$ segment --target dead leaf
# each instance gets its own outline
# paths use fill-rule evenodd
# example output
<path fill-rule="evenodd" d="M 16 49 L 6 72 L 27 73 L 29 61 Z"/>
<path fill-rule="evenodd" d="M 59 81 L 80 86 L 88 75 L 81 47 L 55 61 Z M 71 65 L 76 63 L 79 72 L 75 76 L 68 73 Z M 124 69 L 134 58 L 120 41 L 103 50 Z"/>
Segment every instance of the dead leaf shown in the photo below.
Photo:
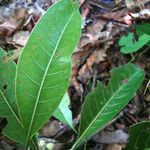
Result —
<path fill-rule="evenodd" d="M 16 25 L 8 20 L 6 21 L 2 24 L 0 24 L 0 34 L 3 35 L 7 36 L 11 34 L 15 31 L 16 27 Z"/>
<path fill-rule="evenodd" d="M 9 15 L 5 16 L 6 15 L 1 15 L 3 22 L 1 22 L 0 27 L 0 34 L 6 36 L 8 36 L 12 34 L 15 30 L 20 28 L 23 24 L 28 14 L 28 9 L 26 8 L 22 8 L 20 9 L 14 9 L 13 11 L 9 11 L 6 9 L 0 9 L 0 14 L 4 13 L 4 14 L 9 12 Z M 2 10 L 6 11 L 7 12 L 2 12 Z M 10 9 L 9 7 L 8 9 Z"/>
<path fill-rule="evenodd" d="M 107 145 L 104 149 L 105 150 L 122 150 L 123 147 L 124 149 L 125 145 L 126 144 L 111 144 Z"/>
<path fill-rule="evenodd" d="M 30 31 L 19 31 L 17 32 L 13 35 L 12 42 L 14 42 L 14 43 L 23 47 L 26 43 L 30 33 L 28 32 Z"/>
<path fill-rule="evenodd" d="M 56 120 L 52 120 L 54 121 L 48 121 L 48 124 L 47 122 L 41 130 L 40 133 L 41 136 L 48 137 L 52 137 L 56 135 L 59 130 L 60 130 L 61 126 L 60 122 Z"/>
<path fill-rule="evenodd" d="M 99 49 L 101 50 L 94 51 L 92 55 L 90 55 L 90 56 L 87 60 L 86 62 L 80 70 L 79 69 L 78 76 L 79 74 L 78 78 L 81 82 L 85 84 L 92 78 L 93 74 L 93 66 L 94 64 L 98 64 L 99 62 L 104 61 L 106 56 L 107 56 L 104 49 Z"/>
<path fill-rule="evenodd" d="M 143 7 L 144 9 L 144 5 L 150 1 L 148 0 L 132 0 L 128 1 L 130 0 L 125 0 L 125 5 L 126 3 L 127 8 L 132 9 L 137 8 L 138 7 L 142 9 Z"/>
<path fill-rule="evenodd" d="M 93 140 L 99 143 L 110 144 L 125 143 L 127 142 L 129 135 L 123 131 L 119 129 L 117 130 L 112 132 L 108 131 L 103 131 L 95 135 L 92 139 Z"/>

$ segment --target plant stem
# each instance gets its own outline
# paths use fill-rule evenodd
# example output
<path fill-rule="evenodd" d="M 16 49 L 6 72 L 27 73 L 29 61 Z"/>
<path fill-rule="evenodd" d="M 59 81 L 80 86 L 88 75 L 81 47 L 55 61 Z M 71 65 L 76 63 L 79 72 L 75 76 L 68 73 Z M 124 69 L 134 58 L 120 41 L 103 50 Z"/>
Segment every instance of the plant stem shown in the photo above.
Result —
<path fill-rule="evenodd" d="M 39 150 L 39 146 L 38 146 L 37 142 L 36 142 L 32 139 L 31 138 L 31 142 L 35 149 L 35 150 Z"/>
<path fill-rule="evenodd" d="M 34 140 L 35 136 L 30 140 L 30 142 L 32 145 L 34 149 L 35 150 L 40 150 L 38 145 L 36 141 Z M 30 147 L 27 143 L 24 148 L 26 150 L 28 150 L 29 146 Z"/>
<path fill-rule="evenodd" d="M 87 146 L 87 140 L 84 144 L 84 150 L 86 150 Z"/>
<path fill-rule="evenodd" d="M 135 59 L 135 57 L 132 53 L 131 55 L 132 59 L 130 61 L 131 64 Z"/>

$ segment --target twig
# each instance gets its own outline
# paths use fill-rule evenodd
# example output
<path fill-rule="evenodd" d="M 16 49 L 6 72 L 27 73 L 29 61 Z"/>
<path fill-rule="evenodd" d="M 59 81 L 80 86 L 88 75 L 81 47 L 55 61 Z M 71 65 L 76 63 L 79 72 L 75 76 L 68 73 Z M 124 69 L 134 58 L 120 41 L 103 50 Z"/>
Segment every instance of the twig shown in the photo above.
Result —
<path fill-rule="evenodd" d="M 143 93 L 144 96 L 150 84 L 150 80 L 149 80 Z"/>

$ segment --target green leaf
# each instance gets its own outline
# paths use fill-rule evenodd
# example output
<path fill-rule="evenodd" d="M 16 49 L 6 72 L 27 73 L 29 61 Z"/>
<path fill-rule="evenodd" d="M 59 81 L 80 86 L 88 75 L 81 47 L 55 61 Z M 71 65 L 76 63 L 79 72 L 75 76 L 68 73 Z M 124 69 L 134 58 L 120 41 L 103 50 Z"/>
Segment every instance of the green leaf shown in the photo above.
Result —
<path fill-rule="evenodd" d="M 8 123 L 5 128 L 4 128 L 2 133 L 9 138 L 16 142 L 23 144 L 25 144 L 26 136 L 26 134 L 23 126 L 19 118 L 17 106 L 16 107 L 15 92 L 14 83 L 16 71 L 16 64 L 11 60 L 6 59 L 8 54 L 2 49 L 0 48 L 0 88 L 0 117 L 4 117 L 7 119 Z M 32 139 L 30 142 L 30 145 L 35 148 L 37 149 L 38 145 L 36 144 L 37 142 Z M 16 129 L 18 130 L 13 130 Z"/>
<path fill-rule="evenodd" d="M 81 29 L 81 19 L 78 8 L 78 3 L 71 0 L 61 0 L 48 9 L 48 10 L 45 14 L 39 21 L 33 30 L 22 52 L 18 63 L 16 81 L 16 95 L 20 118 L 22 122 L 27 134 L 26 139 L 26 145 L 31 138 L 42 126 L 47 120 L 54 112 L 57 108 L 61 100 L 66 92 L 68 85 L 69 76 L 71 67 L 71 55 L 79 40 Z"/>
<path fill-rule="evenodd" d="M 149 31 L 150 27 L 150 24 L 148 23 L 143 23 L 139 25 L 136 25 L 136 31 L 139 37 L 140 36 L 144 34 L 148 35 L 149 37 L 150 35 L 150 29 Z M 148 46 L 150 46 L 150 39 L 147 44 L 146 42 L 147 47 Z"/>
<path fill-rule="evenodd" d="M 130 127 L 129 132 L 129 141 L 125 149 L 123 150 L 146 150 L 150 149 L 150 122 L 146 121 L 139 123 L 134 125 Z"/>
<path fill-rule="evenodd" d="M 61 102 L 55 112 L 54 112 L 53 116 L 62 122 L 67 125 L 75 131 L 74 126 L 73 128 L 72 114 L 71 110 L 67 107 L 70 105 L 70 100 L 68 94 L 69 93 L 66 93 L 63 98 Z"/>
<path fill-rule="evenodd" d="M 140 49 L 150 41 L 150 36 L 146 34 L 142 34 L 140 36 L 139 34 L 138 41 L 136 41 L 135 42 L 134 37 L 132 33 L 130 33 L 126 36 L 122 36 L 119 41 L 119 46 L 121 46 L 121 52 L 124 54 L 128 54 L 138 51 Z"/>
<path fill-rule="evenodd" d="M 136 30 L 138 33 L 138 35 L 141 31 L 143 34 L 146 34 L 150 36 L 150 23 L 143 23 L 139 25 L 136 25 Z"/>
<path fill-rule="evenodd" d="M 15 141 L 21 143 L 25 143 L 25 132 L 21 123 L 19 119 L 17 109 L 15 103 L 15 96 L 14 83 L 16 68 L 16 64 L 12 61 L 4 61 L 4 55 L 5 57 L 7 53 L 5 52 L 0 48 L 0 117 L 4 117 L 6 118 L 8 122 L 7 126 L 3 130 L 3 134 Z"/>
<path fill-rule="evenodd" d="M 135 65 L 131 64 L 127 64 L 123 66 L 121 66 L 112 70 L 111 75 L 112 76 L 107 87 L 100 83 L 94 91 L 88 95 L 83 106 L 81 116 L 80 126 L 79 135 L 77 140 L 72 149 L 75 149 L 87 139 L 93 135 L 99 130 L 101 130 L 105 127 L 106 127 L 109 122 L 118 114 L 120 110 L 124 108 L 125 106 L 134 95 L 137 89 L 138 89 L 142 82 L 144 78 L 144 74 L 143 70 L 142 70 Z"/>

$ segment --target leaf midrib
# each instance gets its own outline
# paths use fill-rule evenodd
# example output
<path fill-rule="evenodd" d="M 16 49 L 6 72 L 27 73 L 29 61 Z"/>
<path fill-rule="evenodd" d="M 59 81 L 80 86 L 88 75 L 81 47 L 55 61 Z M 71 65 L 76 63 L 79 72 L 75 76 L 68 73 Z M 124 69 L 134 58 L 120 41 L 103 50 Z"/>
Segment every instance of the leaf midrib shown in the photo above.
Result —
<path fill-rule="evenodd" d="M 120 91 L 122 88 L 124 86 L 121 86 L 121 88 L 119 88 L 116 92 L 109 100 L 104 106 L 101 110 L 96 116 L 93 120 L 89 125 L 87 128 L 81 135 L 77 142 L 78 143 L 86 133 L 90 127 L 94 124 L 97 119 L 102 112 L 107 106 L 113 98 L 117 95 L 118 91 Z"/>
<path fill-rule="evenodd" d="M 38 104 L 41 94 L 41 93 L 45 80 L 47 74 L 52 61 L 56 52 L 62 37 L 65 31 L 65 30 L 70 22 L 73 16 L 74 12 L 74 10 L 73 10 L 71 15 L 69 19 L 63 29 L 61 33 L 60 38 L 59 38 L 53 53 L 51 59 L 49 61 L 44 74 L 42 79 L 38 94 L 37 96 L 35 105 L 33 111 L 29 127 L 26 140 L 26 143 L 27 145 L 29 140 L 32 127 L 33 126 L 34 118 L 37 108 Z"/>
<path fill-rule="evenodd" d="M 115 94 L 111 96 L 113 97 L 110 97 L 109 101 L 105 104 L 101 111 L 100 111 L 89 125 L 85 131 L 84 131 L 76 142 L 73 146 L 71 150 L 75 150 L 74 149 L 78 143 L 79 143 L 82 138 L 86 133 L 88 130 L 94 123 L 102 112 L 107 106 L 110 102 L 117 94 L 124 86 L 124 84 L 122 84 L 122 86 L 114 93 Z M 138 72 L 139 74 L 139 71 L 135 71 L 137 72 L 129 78 L 132 79 Z"/>

